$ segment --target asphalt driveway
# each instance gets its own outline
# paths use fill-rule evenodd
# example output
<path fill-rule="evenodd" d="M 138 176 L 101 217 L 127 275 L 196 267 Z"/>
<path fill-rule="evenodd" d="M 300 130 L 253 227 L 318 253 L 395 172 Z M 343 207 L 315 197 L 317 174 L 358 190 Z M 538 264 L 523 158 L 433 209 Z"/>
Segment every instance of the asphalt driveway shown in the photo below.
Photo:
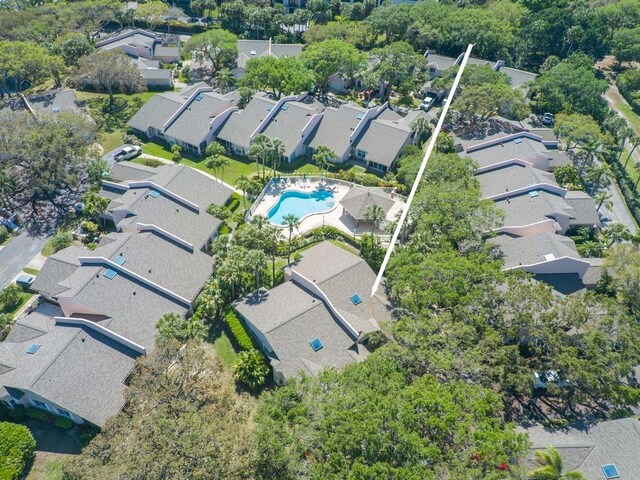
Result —
<path fill-rule="evenodd" d="M 2 288 L 14 279 L 31 260 L 34 257 L 40 252 L 48 240 L 48 236 L 38 237 L 29 236 L 27 232 L 23 232 L 18 236 L 10 240 L 8 244 L 0 251 L 0 288 Z"/>

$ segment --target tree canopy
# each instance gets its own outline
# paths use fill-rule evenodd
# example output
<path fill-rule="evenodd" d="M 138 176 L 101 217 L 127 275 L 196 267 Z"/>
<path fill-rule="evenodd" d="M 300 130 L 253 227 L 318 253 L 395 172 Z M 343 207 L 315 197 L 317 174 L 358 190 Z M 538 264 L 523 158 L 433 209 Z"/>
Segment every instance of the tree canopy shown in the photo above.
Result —
<path fill-rule="evenodd" d="M 346 79 L 350 79 L 357 73 L 364 68 L 367 56 L 359 51 L 352 45 L 341 40 L 332 39 L 334 40 L 327 40 L 309 45 L 303 52 L 301 58 L 305 66 L 314 72 L 317 85 L 324 91 L 327 91 L 329 77 L 335 74 Z"/>
<path fill-rule="evenodd" d="M 60 218 L 65 216 L 73 205 L 78 202 L 88 186 L 88 172 L 89 160 L 92 156 L 91 146 L 95 140 L 95 125 L 86 116 L 68 112 L 61 112 L 54 114 L 41 114 L 37 118 L 26 112 L 15 112 L 0 116 L 0 143 L 3 153 L 0 157 L 0 169 L 9 179 L 8 185 L 2 185 L 10 191 L 8 197 L 11 210 L 20 211 L 23 221 L 28 229 L 34 233 L 46 231 L 52 228 Z"/>
<path fill-rule="evenodd" d="M 314 75 L 312 71 L 305 67 L 301 60 L 294 57 L 282 57 L 278 58 L 268 57 L 262 57 L 249 60 L 241 84 L 257 90 L 261 90 L 273 93 L 279 99 L 284 94 L 297 94 L 309 90 L 312 86 L 314 82 Z"/>

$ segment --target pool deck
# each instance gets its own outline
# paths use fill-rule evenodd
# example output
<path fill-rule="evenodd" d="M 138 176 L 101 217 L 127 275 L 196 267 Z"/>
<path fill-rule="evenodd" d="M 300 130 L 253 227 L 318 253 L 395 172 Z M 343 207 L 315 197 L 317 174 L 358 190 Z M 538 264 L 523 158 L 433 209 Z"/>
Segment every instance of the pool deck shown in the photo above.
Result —
<path fill-rule="evenodd" d="M 281 194 L 287 191 L 298 191 L 306 193 L 310 193 L 319 188 L 332 190 L 335 201 L 335 205 L 332 210 L 326 213 L 314 213 L 303 218 L 294 234 L 301 234 L 309 230 L 326 225 L 333 226 L 356 237 L 371 232 L 371 224 L 360 222 L 357 226 L 353 218 L 345 213 L 340 202 L 352 186 L 346 182 L 339 182 L 329 178 L 322 181 L 315 179 L 304 179 L 300 176 L 277 182 L 271 182 L 265 187 L 264 196 L 252 212 L 253 215 L 262 215 L 268 218 L 268 212 L 278 201 Z M 380 229 L 376 229 L 376 233 L 380 235 L 386 223 L 393 221 L 402 210 L 404 203 L 396 198 L 393 206 L 389 211 Z M 288 227 L 282 226 L 283 230 Z"/>

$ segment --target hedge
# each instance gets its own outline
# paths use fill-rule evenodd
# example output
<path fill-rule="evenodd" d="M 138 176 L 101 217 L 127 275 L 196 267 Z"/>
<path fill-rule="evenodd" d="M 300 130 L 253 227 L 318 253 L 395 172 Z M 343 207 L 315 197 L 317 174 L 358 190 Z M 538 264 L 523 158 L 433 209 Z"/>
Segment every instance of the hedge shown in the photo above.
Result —
<path fill-rule="evenodd" d="M 228 308 L 225 313 L 224 317 L 229 329 L 237 344 L 242 350 L 250 350 L 256 348 L 251 337 L 238 317 L 232 308 Z"/>
<path fill-rule="evenodd" d="M 53 424 L 58 428 L 66 430 L 70 429 L 74 426 L 74 422 L 67 418 L 58 416 Z"/>
<path fill-rule="evenodd" d="M 49 421 L 50 419 L 50 414 L 42 410 L 35 408 L 27 408 L 26 413 L 27 416 L 33 419 L 44 421 Z"/>
<path fill-rule="evenodd" d="M 22 425 L 6 422 L 0 422 L 0 480 L 16 480 L 21 477 L 26 466 L 32 459 L 36 445 L 36 441 L 28 428 Z"/>
<path fill-rule="evenodd" d="M 637 193 L 633 191 L 634 183 L 623 165 L 618 161 L 614 159 L 609 159 L 609 163 L 615 176 L 621 192 L 630 212 L 638 224 L 640 224 L 640 202 Z"/>

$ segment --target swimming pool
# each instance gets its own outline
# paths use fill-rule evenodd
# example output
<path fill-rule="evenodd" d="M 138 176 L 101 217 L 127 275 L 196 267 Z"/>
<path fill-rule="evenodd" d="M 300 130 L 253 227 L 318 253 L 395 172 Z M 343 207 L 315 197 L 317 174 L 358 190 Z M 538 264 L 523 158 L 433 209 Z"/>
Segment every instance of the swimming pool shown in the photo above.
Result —
<path fill-rule="evenodd" d="M 277 202 L 268 212 L 268 217 L 271 222 L 276 225 L 282 225 L 284 216 L 291 213 L 296 215 L 300 220 L 311 214 L 327 212 L 332 210 L 335 206 L 335 201 L 332 192 L 325 190 L 317 190 L 310 193 L 292 190 L 281 194 Z"/>

